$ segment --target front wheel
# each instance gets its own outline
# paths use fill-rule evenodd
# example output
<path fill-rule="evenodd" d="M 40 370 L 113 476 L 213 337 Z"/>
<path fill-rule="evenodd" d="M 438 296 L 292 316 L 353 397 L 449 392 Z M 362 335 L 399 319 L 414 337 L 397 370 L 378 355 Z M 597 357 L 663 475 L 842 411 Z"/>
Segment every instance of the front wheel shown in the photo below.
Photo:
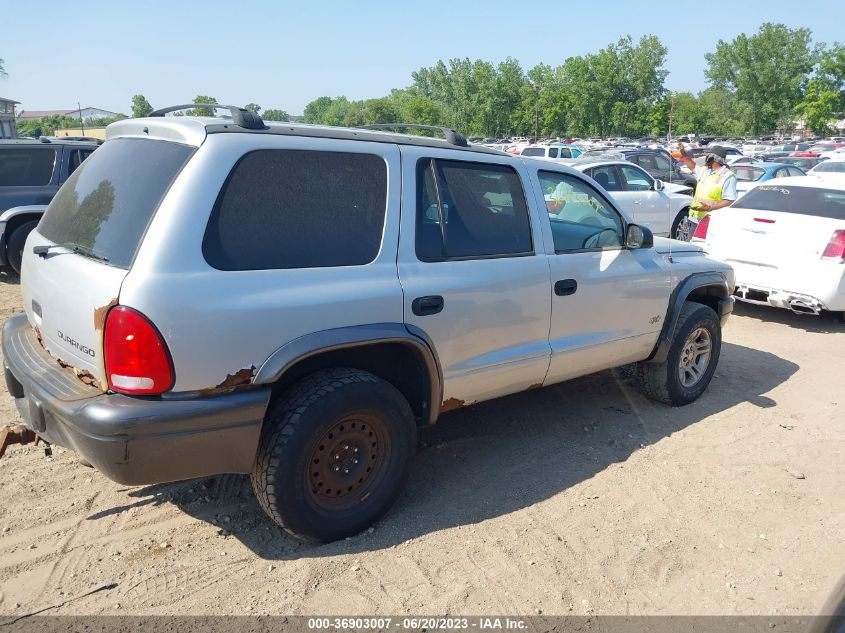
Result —
<path fill-rule="evenodd" d="M 6 254 L 7 260 L 11 268 L 19 275 L 21 271 L 23 252 L 27 238 L 31 231 L 38 225 L 38 221 L 29 221 L 15 228 L 8 239 L 6 250 Z"/>
<path fill-rule="evenodd" d="M 697 400 L 709 385 L 717 365 L 721 348 L 721 326 L 715 311 L 708 306 L 687 301 L 683 306 L 676 325 L 667 359 L 661 363 L 642 362 L 637 365 L 636 375 L 641 388 L 649 398 L 674 406 L 682 406 Z"/>
<path fill-rule="evenodd" d="M 279 525 L 299 539 L 328 542 L 356 534 L 375 522 L 390 508 L 405 486 L 416 445 L 416 423 L 409 404 L 395 387 L 370 373 L 352 368 L 336 368 L 315 373 L 293 386 L 272 403 L 266 416 L 258 453 L 251 479 L 254 491 L 263 509 Z"/>
<path fill-rule="evenodd" d="M 691 237 L 690 232 L 690 228 L 688 216 L 689 212 L 689 208 L 688 207 L 681 210 L 674 220 L 671 227 L 670 236 L 673 239 L 684 241 L 690 241 Z"/>

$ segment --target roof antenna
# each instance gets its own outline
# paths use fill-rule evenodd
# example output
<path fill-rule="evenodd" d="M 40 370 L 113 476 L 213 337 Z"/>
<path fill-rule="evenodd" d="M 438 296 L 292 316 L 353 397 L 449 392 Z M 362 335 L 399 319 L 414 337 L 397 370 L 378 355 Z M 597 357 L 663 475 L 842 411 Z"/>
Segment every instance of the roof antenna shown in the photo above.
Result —
<path fill-rule="evenodd" d="M 672 227 L 674 223 L 674 219 L 672 216 L 672 207 L 671 198 L 667 193 L 667 201 L 669 221 L 670 230 L 669 239 L 669 263 L 673 263 L 672 256 L 672 242 L 674 238 L 672 234 Z M 667 146 L 671 147 L 673 117 L 675 102 L 675 93 L 672 91 L 670 110 L 668 123 Z M 674 170 L 674 158 L 670 148 L 669 155 L 669 184 L 671 187 L 672 181 L 672 177 Z"/>

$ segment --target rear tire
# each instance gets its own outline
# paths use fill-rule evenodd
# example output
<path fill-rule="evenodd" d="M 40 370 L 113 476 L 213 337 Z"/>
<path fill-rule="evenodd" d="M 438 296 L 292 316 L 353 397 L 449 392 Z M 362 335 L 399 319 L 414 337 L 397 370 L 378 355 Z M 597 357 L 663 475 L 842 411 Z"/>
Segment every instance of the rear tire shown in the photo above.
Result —
<path fill-rule="evenodd" d="M 29 233 L 38 225 L 38 221 L 30 221 L 22 224 L 13 230 L 7 242 L 6 251 L 6 258 L 11 268 L 19 275 L 20 275 L 24 247 Z"/>
<path fill-rule="evenodd" d="M 394 386 L 367 372 L 349 368 L 337 368 L 314 373 L 290 388 L 270 405 L 266 416 L 256 461 L 251 478 L 254 491 L 262 508 L 280 526 L 298 539 L 327 542 L 357 534 L 383 516 L 398 497 L 405 486 L 416 445 L 416 422 L 408 402 Z"/>
<path fill-rule="evenodd" d="M 683 306 L 677 322 L 666 361 L 659 363 L 640 362 L 637 366 L 636 375 L 641 389 L 648 398 L 673 406 L 681 406 L 691 403 L 700 397 L 710 383 L 718 362 L 721 346 L 721 331 L 720 322 L 715 312 L 708 306 L 688 301 Z"/>

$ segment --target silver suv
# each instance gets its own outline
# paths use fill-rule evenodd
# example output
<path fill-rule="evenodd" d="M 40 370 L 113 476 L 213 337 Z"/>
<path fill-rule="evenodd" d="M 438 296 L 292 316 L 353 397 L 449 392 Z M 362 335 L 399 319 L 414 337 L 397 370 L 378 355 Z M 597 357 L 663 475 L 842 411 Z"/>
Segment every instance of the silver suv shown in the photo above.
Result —
<path fill-rule="evenodd" d="M 697 245 L 652 238 L 650 231 L 633 223 L 592 179 L 567 166 L 468 146 L 460 135 L 445 129 L 446 140 L 372 130 L 265 124 L 250 113 L 232 107 L 232 118 L 154 117 L 116 122 L 108 127 L 108 140 L 62 187 L 26 244 L 21 281 L 25 311 L 5 323 L 2 340 L 7 385 L 31 434 L 72 449 L 113 480 L 125 484 L 150 484 L 225 473 L 250 473 L 259 502 L 273 520 L 296 536 L 325 542 L 361 531 L 387 511 L 406 483 L 419 425 L 433 424 L 444 411 L 631 363 L 647 395 L 675 407 L 700 397 L 717 368 L 722 326 L 733 308 L 731 267 L 709 259 Z"/>

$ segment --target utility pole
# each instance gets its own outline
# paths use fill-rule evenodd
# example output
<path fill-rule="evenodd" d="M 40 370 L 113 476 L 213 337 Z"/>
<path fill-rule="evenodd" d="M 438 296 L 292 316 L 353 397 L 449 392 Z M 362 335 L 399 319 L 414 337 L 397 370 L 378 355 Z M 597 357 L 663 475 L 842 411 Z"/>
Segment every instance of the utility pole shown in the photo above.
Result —
<path fill-rule="evenodd" d="M 81 125 L 82 135 L 83 137 L 85 134 L 84 125 L 84 121 L 81 112 L 81 105 L 79 101 L 78 102 L 78 112 Z"/>
<path fill-rule="evenodd" d="M 536 143 L 539 139 L 539 87 L 535 82 L 534 86 L 535 98 L 535 133 L 534 135 Z"/>
<path fill-rule="evenodd" d="M 671 95 L 671 103 L 669 117 L 668 130 L 667 145 L 671 144 L 672 134 L 672 127 L 673 117 L 675 102 L 675 95 L 674 91 Z"/>

